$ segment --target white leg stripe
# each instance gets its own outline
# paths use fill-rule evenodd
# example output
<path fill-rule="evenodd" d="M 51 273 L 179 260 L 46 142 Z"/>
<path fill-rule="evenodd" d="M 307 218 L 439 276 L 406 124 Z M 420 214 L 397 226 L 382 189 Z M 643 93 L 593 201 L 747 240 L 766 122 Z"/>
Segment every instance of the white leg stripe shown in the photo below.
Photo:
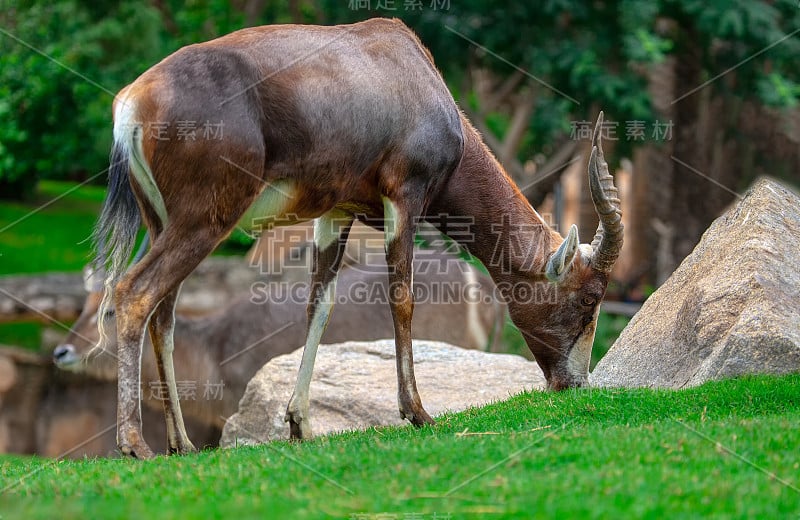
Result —
<path fill-rule="evenodd" d="M 399 232 L 400 222 L 398 218 L 398 210 L 394 203 L 388 197 L 382 197 L 384 209 L 384 218 L 385 240 L 387 245 L 392 242 Z"/>
<path fill-rule="evenodd" d="M 335 294 L 336 280 L 332 280 L 327 286 L 324 291 L 322 298 L 317 304 L 314 315 L 310 323 L 308 334 L 304 348 L 301 364 L 295 388 L 295 394 L 305 400 L 308 398 L 309 388 L 313 371 L 314 363 L 321 337 L 325 330 L 333 305 Z"/>
<path fill-rule="evenodd" d="M 489 335 L 483 326 L 480 314 L 481 306 L 480 299 L 475 301 L 471 300 L 467 302 L 467 321 L 466 325 L 475 347 L 488 350 Z M 467 287 L 474 288 L 476 294 L 480 297 L 480 293 L 478 290 L 478 278 L 470 266 L 464 273 L 465 282 Z M 466 347 L 473 345 L 463 345 Z"/>
<path fill-rule="evenodd" d="M 320 251 L 325 250 L 338 240 L 344 229 L 350 225 L 353 220 L 353 216 L 345 211 L 337 210 L 331 210 L 315 220 L 314 225 L 314 240 L 317 247 Z"/>

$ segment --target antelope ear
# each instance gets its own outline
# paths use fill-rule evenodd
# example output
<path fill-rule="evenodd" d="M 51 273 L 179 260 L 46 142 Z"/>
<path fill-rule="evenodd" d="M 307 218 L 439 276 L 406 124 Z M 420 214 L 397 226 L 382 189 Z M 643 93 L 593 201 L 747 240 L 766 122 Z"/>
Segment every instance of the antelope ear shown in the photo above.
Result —
<path fill-rule="evenodd" d="M 556 251 L 550 258 L 547 263 L 545 273 L 546 277 L 551 281 L 556 282 L 562 280 L 571 265 L 578 248 L 579 241 L 578 234 L 578 230 L 576 225 L 572 225 L 566 238 Z"/>

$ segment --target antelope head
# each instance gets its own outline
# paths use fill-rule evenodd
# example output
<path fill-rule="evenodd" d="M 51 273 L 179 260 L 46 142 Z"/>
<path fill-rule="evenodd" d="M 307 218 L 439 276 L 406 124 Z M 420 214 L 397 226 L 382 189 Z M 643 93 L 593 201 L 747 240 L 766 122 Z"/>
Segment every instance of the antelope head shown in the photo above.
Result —
<path fill-rule="evenodd" d="M 83 373 L 106 380 L 111 380 L 115 379 L 116 367 L 115 352 L 107 352 L 105 344 L 97 349 L 100 338 L 97 326 L 99 306 L 103 296 L 105 273 L 104 269 L 96 269 L 88 264 L 83 270 L 84 286 L 86 293 L 86 298 L 81 314 L 71 328 L 67 336 L 62 343 L 56 346 L 53 352 L 53 360 L 58 368 L 69 371 Z M 115 335 L 112 343 L 116 343 Z"/>
<path fill-rule="evenodd" d="M 603 154 L 600 132 L 603 117 L 601 113 L 594 131 L 588 171 L 591 194 L 600 222 L 592 244 L 579 244 L 577 227 L 573 225 L 565 238 L 550 255 L 546 262 L 544 272 L 534 275 L 538 283 L 547 284 L 546 297 L 531 306 L 509 304 L 510 315 L 525 336 L 525 340 L 545 374 L 549 389 L 558 390 L 587 384 L 591 353 L 601 301 L 605 294 L 610 274 L 623 243 L 623 226 L 621 222 L 620 202 Z"/>

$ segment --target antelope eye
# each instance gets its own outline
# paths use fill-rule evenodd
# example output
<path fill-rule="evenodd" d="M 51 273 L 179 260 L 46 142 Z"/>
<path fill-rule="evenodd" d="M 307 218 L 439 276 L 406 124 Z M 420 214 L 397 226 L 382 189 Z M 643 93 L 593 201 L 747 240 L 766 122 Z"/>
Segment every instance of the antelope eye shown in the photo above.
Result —
<path fill-rule="evenodd" d="M 582 298 L 581 303 L 582 305 L 587 306 L 591 306 L 595 304 L 596 303 L 596 299 L 592 297 L 586 296 Z"/>

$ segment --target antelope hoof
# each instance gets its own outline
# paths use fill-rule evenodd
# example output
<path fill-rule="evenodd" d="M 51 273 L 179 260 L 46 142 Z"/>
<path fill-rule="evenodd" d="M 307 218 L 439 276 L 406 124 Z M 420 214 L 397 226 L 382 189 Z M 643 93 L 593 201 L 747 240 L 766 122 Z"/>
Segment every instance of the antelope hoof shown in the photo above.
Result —
<path fill-rule="evenodd" d="M 401 417 L 408 420 L 410 422 L 416 427 L 421 427 L 427 424 L 430 425 L 434 425 L 435 421 L 430 416 L 421 406 L 417 406 L 408 411 L 400 410 Z"/>
<path fill-rule="evenodd" d="M 134 458 L 143 460 L 155 458 L 155 454 L 142 437 L 141 432 L 135 429 L 131 429 L 118 432 L 118 446 L 123 455 Z"/>
<path fill-rule="evenodd" d="M 198 452 L 197 448 L 187 439 L 175 443 L 169 442 L 169 455 L 185 455 Z"/>
<path fill-rule="evenodd" d="M 290 440 L 308 440 L 312 438 L 312 432 L 310 422 L 309 420 L 296 413 L 288 412 L 284 420 L 289 423 L 290 433 Z"/>
<path fill-rule="evenodd" d="M 146 460 L 155 458 L 155 454 L 145 442 L 141 441 L 136 443 L 129 443 L 123 442 L 119 444 L 119 449 L 125 456 L 142 460 Z"/>

